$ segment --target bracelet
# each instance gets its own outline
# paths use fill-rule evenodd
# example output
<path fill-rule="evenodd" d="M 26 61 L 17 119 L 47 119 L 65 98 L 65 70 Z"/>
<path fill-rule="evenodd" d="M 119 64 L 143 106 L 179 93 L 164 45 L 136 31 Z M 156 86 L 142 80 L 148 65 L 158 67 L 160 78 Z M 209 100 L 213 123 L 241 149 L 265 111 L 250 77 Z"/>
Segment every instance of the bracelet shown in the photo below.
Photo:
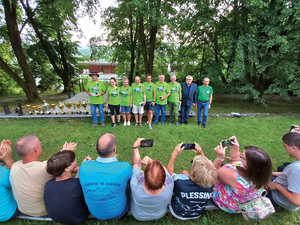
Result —
<path fill-rule="evenodd" d="M 133 149 L 137 149 L 139 147 L 136 147 L 132 146 Z"/>
<path fill-rule="evenodd" d="M 218 156 L 217 159 L 219 161 L 224 161 L 224 159 L 220 159 Z"/>

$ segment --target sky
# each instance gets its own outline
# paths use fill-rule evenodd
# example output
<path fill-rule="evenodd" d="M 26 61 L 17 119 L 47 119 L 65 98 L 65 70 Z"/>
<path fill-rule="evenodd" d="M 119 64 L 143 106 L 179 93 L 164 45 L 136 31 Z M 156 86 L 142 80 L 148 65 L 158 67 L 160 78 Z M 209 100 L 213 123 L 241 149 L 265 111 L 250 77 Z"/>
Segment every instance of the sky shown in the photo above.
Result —
<path fill-rule="evenodd" d="M 100 36 L 100 35 L 105 33 L 104 28 L 100 29 L 101 20 L 100 19 L 100 9 L 99 9 L 97 14 L 94 18 L 96 19 L 96 24 L 95 24 L 90 20 L 88 16 L 78 19 L 79 28 L 82 30 L 83 34 L 84 35 L 80 38 L 75 34 L 73 34 L 72 39 L 74 41 L 78 41 L 81 43 L 78 45 L 83 46 L 88 46 L 89 39 L 92 37 L 96 36 Z M 112 5 L 115 6 L 117 5 L 115 1 L 101 0 L 100 2 L 102 10 Z"/>

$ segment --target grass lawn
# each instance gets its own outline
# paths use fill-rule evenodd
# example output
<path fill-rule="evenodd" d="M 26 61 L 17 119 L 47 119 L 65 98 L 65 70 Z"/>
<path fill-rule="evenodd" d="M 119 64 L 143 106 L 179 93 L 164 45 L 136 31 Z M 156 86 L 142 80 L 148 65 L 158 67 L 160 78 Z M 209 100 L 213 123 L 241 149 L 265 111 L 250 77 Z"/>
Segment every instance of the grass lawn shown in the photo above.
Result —
<path fill-rule="evenodd" d="M 77 119 L 14 119 L 0 120 L 0 139 L 8 139 L 15 143 L 18 138 L 29 133 L 35 133 L 42 143 L 43 152 L 40 159 L 45 160 L 60 150 L 65 141 L 75 141 L 78 145 L 75 151 L 79 165 L 86 155 L 90 155 L 94 160 L 97 156 L 95 148 L 96 140 L 103 134 L 109 132 L 114 133 L 117 139 L 117 151 L 120 161 L 132 161 L 132 150 L 131 146 L 138 137 L 142 137 L 146 139 L 154 139 L 154 144 L 152 148 L 140 148 L 141 157 L 148 156 L 154 159 L 158 159 L 166 166 L 174 148 L 179 142 L 190 143 L 195 141 L 200 144 L 205 154 L 209 159 L 214 160 L 215 158 L 214 148 L 219 144 L 221 140 L 226 139 L 233 135 L 236 136 L 241 146 L 253 145 L 267 151 L 272 159 L 274 171 L 281 164 L 286 161 L 294 161 L 283 148 L 281 139 L 282 135 L 288 132 L 292 124 L 300 124 L 300 116 L 282 117 L 284 116 L 272 116 L 274 117 L 216 118 L 208 118 L 207 125 L 208 129 L 206 130 L 197 125 L 197 119 L 192 117 L 189 121 L 189 125 L 181 125 L 177 127 L 174 125 L 167 125 L 163 126 L 159 123 L 153 127 L 153 130 L 149 130 L 147 126 L 139 127 L 120 127 L 110 128 L 111 122 L 110 118 L 106 118 L 106 126 L 104 129 L 97 125 L 94 129 L 89 128 L 92 122 L 91 118 Z M 220 210 L 209 212 L 205 212 L 204 216 L 196 220 L 186 221 L 182 221 L 175 219 L 170 219 L 167 215 L 160 219 L 155 221 L 143 222 L 143 224 L 251 224 L 257 224 L 257 221 L 245 222 L 241 215 L 233 215 L 225 213 Z M 284 209 L 276 208 L 276 213 L 259 224 L 300 224 L 300 217 L 297 212 L 290 212 Z M 175 164 L 175 172 L 179 173 L 184 169 L 190 170 L 190 161 L 196 155 L 191 151 L 187 151 L 182 152 L 177 158 Z M 101 222 L 91 219 L 87 220 L 84 224 L 142 224 L 130 216 L 123 221 L 113 221 Z M 17 219 L 3 224 L 46 224 L 46 222 L 34 222 Z M 14 153 L 14 160 L 21 159 Z M 232 111 L 237 111 L 233 106 Z"/>

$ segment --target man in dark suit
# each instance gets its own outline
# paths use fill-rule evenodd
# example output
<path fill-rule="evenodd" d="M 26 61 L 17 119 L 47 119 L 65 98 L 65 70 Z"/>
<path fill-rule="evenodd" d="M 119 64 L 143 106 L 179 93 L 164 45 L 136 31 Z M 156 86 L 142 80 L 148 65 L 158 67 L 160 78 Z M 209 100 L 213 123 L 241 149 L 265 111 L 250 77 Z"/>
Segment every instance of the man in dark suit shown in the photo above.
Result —
<path fill-rule="evenodd" d="M 193 105 L 197 105 L 197 85 L 194 83 L 192 83 L 193 79 L 194 78 L 190 75 L 189 74 L 186 78 L 186 82 L 181 83 L 182 91 L 182 95 L 181 114 L 181 119 L 180 124 L 188 124 L 187 119 L 188 121 L 190 111 L 192 106 Z"/>

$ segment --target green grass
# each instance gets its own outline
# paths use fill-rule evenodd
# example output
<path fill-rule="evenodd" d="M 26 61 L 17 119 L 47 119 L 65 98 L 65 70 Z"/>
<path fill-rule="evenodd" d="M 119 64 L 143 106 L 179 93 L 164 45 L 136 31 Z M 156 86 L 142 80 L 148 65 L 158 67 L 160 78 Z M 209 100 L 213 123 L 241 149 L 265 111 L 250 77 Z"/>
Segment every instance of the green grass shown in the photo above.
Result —
<path fill-rule="evenodd" d="M 215 158 L 214 148 L 218 145 L 220 141 L 234 135 L 238 138 L 241 146 L 253 145 L 261 148 L 268 152 L 273 161 L 273 170 L 282 163 L 286 161 L 295 161 L 284 151 L 281 139 L 282 135 L 289 131 L 291 124 L 299 124 L 300 116 L 285 117 L 281 116 L 275 116 L 273 117 L 221 118 L 208 118 L 207 124 L 208 130 L 196 125 L 196 118 L 191 118 L 188 125 L 182 125 L 178 127 L 174 125 L 168 125 L 162 126 L 161 123 L 153 127 L 153 130 L 149 130 L 147 126 L 139 127 L 124 127 L 124 126 L 112 128 L 110 118 L 106 118 L 106 128 L 97 127 L 90 129 L 91 118 L 79 119 L 14 119 L 0 120 L 0 138 L 4 139 L 8 139 L 15 143 L 18 138 L 29 133 L 35 133 L 42 143 L 43 152 L 40 159 L 45 160 L 61 149 L 61 147 L 65 141 L 75 141 L 79 145 L 75 151 L 78 160 L 78 164 L 89 154 L 94 160 L 97 156 L 95 149 L 96 142 L 99 136 L 108 132 L 114 133 L 117 139 L 117 151 L 120 161 L 127 161 L 131 162 L 132 152 L 131 146 L 138 137 L 142 137 L 147 139 L 154 138 L 154 146 L 151 148 L 140 148 L 141 158 L 147 155 L 152 158 L 160 160 L 166 166 L 174 148 L 178 143 L 183 142 L 188 143 L 196 141 L 203 149 L 205 154 L 209 159 L 214 160 Z M 240 215 L 233 215 L 217 210 L 218 211 L 206 212 L 202 218 L 191 221 L 182 221 L 164 216 L 161 220 L 146 222 L 144 224 L 245 224 L 257 224 L 256 221 L 246 223 Z M 297 212 L 290 212 L 276 207 L 277 213 L 259 224 L 300 224 L 300 218 Z M 175 172 L 179 173 L 184 169 L 190 170 L 190 160 L 194 157 L 194 153 L 190 151 L 185 151 L 176 159 L 175 166 Z M 91 219 L 86 221 L 85 224 L 141 224 L 132 217 L 128 217 L 125 221 L 117 221 L 101 222 Z M 14 220 L 3 224 L 43 224 L 46 222 L 31 222 L 23 220 Z M 21 159 L 14 153 L 14 160 Z"/>

